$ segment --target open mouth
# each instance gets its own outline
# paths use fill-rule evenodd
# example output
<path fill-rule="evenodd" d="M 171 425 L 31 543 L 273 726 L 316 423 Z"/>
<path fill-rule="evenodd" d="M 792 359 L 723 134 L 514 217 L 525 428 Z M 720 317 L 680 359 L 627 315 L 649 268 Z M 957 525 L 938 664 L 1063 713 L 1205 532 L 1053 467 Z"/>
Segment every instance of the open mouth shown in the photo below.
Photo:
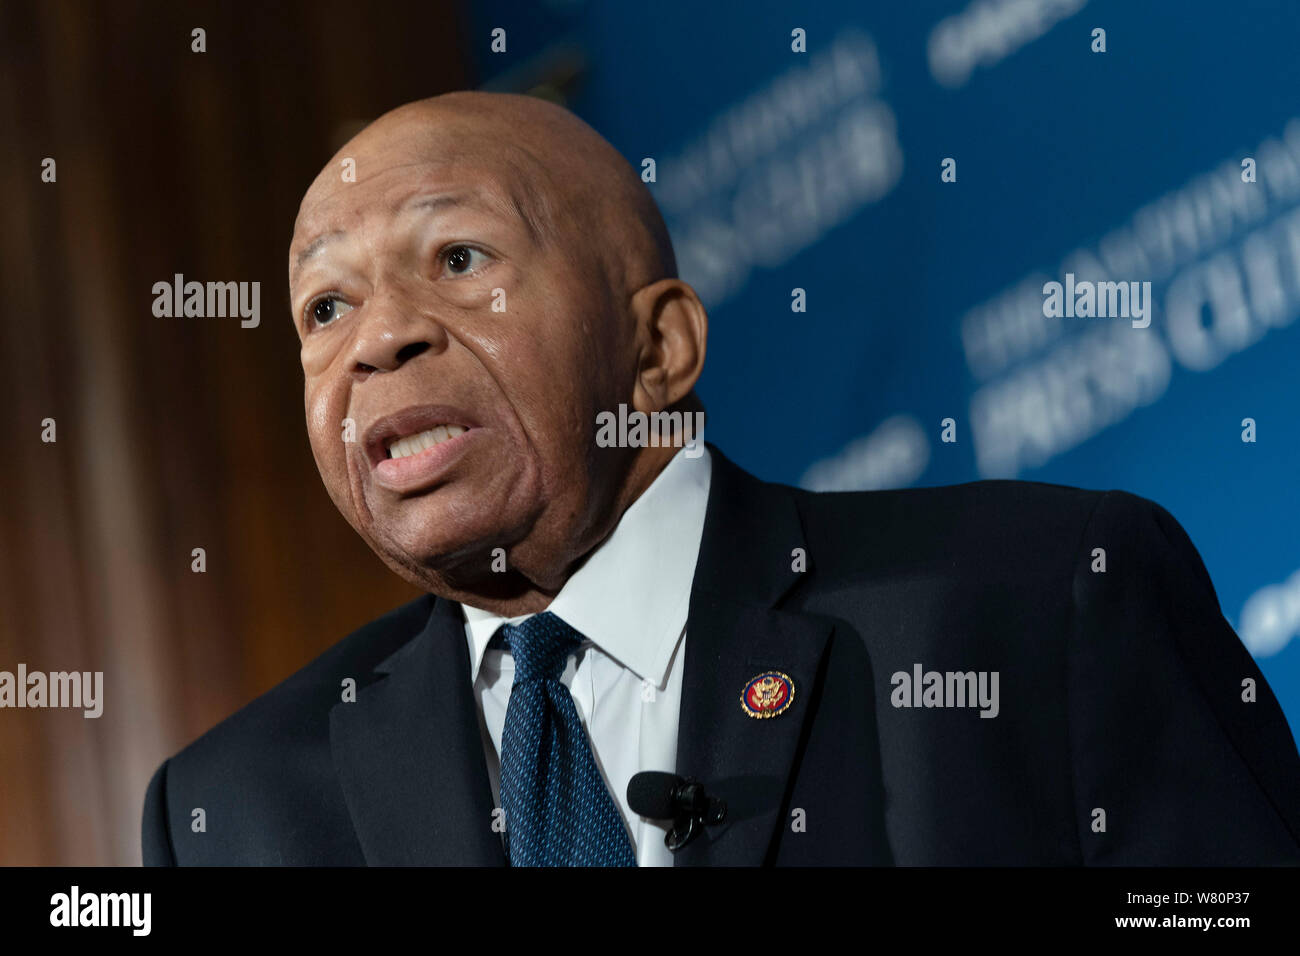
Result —
<path fill-rule="evenodd" d="M 464 410 L 444 405 L 412 406 L 377 420 L 367 429 L 364 444 L 374 480 L 378 486 L 402 494 L 423 490 L 443 482 L 450 471 L 465 454 L 467 447 L 476 443 L 483 430 L 477 420 Z"/>
<path fill-rule="evenodd" d="M 396 438 L 386 443 L 385 448 L 388 459 L 401 459 L 416 455 L 430 448 L 460 436 L 468 430 L 466 426 L 454 424 L 446 424 L 433 427 L 408 436 Z"/>
<path fill-rule="evenodd" d="M 364 449 L 373 469 L 382 463 L 414 457 L 462 437 L 479 424 L 464 410 L 445 405 L 410 406 L 373 422 L 364 435 Z"/>

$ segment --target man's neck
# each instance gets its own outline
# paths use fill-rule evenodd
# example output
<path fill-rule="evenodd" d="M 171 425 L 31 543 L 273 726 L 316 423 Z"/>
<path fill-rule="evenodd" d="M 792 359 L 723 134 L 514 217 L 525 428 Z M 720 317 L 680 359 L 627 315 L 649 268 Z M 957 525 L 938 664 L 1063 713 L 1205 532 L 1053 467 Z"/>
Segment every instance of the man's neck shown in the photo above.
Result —
<path fill-rule="evenodd" d="M 645 448 L 644 453 L 636 458 L 603 522 L 588 537 L 591 542 L 577 559 L 569 561 L 557 583 L 545 588 L 536 583 L 543 575 L 530 576 L 517 570 L 490 575 L 462 588 L 453 584 L 437 592 L 440 596 L 508 618 L 538 613 L 549 606 L 563 585 L 610 536 L 629 507 L 640 498 L 667 466 L 678 450 L 671 447 Z M 544 577 L 553 581 L 558 577 L 548 572 Z"/>

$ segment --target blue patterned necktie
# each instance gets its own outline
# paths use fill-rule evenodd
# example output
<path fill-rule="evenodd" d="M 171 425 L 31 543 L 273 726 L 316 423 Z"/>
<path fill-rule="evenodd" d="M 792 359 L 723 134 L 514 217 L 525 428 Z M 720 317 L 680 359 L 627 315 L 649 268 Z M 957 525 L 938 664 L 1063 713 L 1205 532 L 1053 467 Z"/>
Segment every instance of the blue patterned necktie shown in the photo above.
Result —
<path fill-rule="evenodd" d="M 541 612 L 516 625 L 502 625 L 501 633 L 509 645 L 515 668 L 502 739 L 501 796 L 507 830 L 506 841 L 512 866 L 636 866 L 635 855 L 620 812 L 601 778 L 570 692 L 560 681 L 568 658 L 582 644 L 582 635 L 551 612 Z"/>

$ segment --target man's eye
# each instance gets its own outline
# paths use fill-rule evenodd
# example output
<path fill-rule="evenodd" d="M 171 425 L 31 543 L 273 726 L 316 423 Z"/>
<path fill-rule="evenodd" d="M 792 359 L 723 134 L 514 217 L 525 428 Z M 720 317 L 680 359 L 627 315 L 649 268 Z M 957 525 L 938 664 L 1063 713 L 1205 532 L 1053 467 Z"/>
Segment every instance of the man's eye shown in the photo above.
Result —
<path fill-rule="evenodd" d="M 449 274 L 455 276 L 468 275 L 477 268 L 481 268 L 482 260 L 488 258 L 483 252 L 470 246 L 462 245 L 449 247 L 444 254 L 445 271 Z M 475 260 L 476 255 L 479 259 Z"/>
<path fill-rule="evenodd" d="M 333 296 L 327 296 L 316 300 L 308 306 L 308 315 L 311 323 L 317 326 L 322 326 L 326 325 L 347 312 L 352 310 L 352 306 Z"/>

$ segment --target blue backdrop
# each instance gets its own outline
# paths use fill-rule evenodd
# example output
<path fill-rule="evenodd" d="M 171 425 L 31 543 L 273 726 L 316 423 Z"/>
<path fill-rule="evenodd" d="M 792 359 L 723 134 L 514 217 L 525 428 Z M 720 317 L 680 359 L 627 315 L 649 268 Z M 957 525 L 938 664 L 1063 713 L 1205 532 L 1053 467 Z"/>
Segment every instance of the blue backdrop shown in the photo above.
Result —
<path fill-rule="evenodd" d="M 1300 512 L 1296 506 L 1300 259 L 1300 5 L 1287 0 L 1131 2 L 1127 0 L 930 0 L 908 3 L 638 2 L 512 1 L 471 4 L 465 41 L 487 86 L 524 90 L 550 84 L 637 166 L 654 159 L 653 191 L 670 225 L 683 277 L 698 289 L 710 313 L 709 354 L 700 392 L 709 410 L 708 438 L 759 476 L 816 488 L 903 487 L 1006 477 L 1133 491 L 1162 503 L 1186 528 L 1206 561 L 1223 608 L 1300 730 Z M 1085 279 L 1151 283 L 1150 327 L 1121 318 L 1046 318 L 1043 284 Z M 490 48 L 495 28 L 505 30 L 505 52 Z"/>

